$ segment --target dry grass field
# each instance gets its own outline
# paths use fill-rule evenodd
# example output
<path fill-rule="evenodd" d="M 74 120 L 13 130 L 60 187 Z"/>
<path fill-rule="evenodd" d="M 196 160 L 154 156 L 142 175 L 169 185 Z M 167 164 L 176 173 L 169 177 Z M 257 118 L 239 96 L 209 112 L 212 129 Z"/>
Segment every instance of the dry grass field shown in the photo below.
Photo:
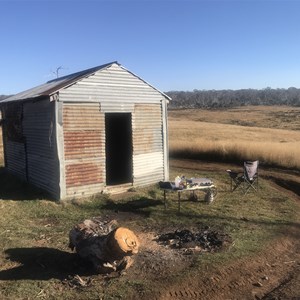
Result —
<path fill-rule="evenodd" d="M 224 161 L 237 162 L 249 159 L 258 159 L 265 164 L 289 168 L 300 169 L 300 108 L 296 108 L 276 106 L 272 107 L 259 106 L 255 107 L 250 106 L 224 110 L 183 110 L 169 111 L 169 132 L 170 152 L 171 156 L 178 157 L 186 157 L 210 160 L 213 161 Z"/>

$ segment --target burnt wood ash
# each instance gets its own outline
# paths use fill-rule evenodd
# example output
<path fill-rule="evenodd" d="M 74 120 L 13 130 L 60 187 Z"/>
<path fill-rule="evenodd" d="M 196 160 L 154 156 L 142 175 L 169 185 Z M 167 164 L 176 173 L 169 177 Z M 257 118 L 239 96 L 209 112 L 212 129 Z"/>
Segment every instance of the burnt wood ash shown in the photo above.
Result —
<path fill-rule="evenodd" d="M 158 236 L 157 242 L 175 249 L 196 249 L 194 250 L 213 252 L 219 250 L 224 247 L 232 243 L 231 237 L 227 234 L 220 232 L 212 230 L 207 229 L 199 232 L 193 232 L 187 229 L 177 230 L 174 232 L 165 233 Z"/>

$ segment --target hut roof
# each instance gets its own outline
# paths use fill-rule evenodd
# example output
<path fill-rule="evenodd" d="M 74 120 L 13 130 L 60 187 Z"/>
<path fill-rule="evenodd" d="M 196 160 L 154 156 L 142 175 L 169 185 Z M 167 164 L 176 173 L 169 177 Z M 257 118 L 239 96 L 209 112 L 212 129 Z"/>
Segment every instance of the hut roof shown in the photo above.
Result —
<path fill-rule="evenodd" d="M 16 101 L 22 101 L 26 100 L 42 98 L 53 95 L 60 90 L 69 86 L 82 79 L 90 76 L 100 70 L 105 69 L 109 67 L 114 64 L 121 66 L 118 62 L 115 61 L 110 63 L 105 64 L 78 72 L 61 77 L 49 81 L 44 84 L 38 86 L 19 93 L 4 99 L 0 103 L 6 103 Z M 169 100 L 171 100 L 171 98 L 162 92 L 158 90 L 142 79 L 131 72 L 122 67 L 124 69 L 140 79 L 163 95 L 163 96 Z"/>

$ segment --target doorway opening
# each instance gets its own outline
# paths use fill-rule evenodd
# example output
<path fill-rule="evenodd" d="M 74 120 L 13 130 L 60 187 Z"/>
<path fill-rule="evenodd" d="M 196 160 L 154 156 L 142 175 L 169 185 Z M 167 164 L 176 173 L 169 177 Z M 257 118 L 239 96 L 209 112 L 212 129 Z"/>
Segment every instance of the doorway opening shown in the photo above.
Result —
<path fill-rule="evenodd" d="M 131 113 L 106 113 L 105 116 L 106 144 L 106 185 L 114 185 L 132 182 L 132 131 Z"/>

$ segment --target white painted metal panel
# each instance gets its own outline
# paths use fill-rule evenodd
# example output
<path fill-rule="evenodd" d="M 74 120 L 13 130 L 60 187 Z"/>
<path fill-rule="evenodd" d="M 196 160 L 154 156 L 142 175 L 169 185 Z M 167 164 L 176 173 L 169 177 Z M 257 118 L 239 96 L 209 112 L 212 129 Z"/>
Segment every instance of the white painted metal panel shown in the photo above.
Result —
<path fill-rule="evenodd" d="M 157 152 L 155 153 L 151 153 L 135 155 L 133 165 L 134 163 L 134 176 L 136 177 L 143 176 L 149 174 L 160 172 L 162 171 L 163 157 L 161 152 Z"/>
<path fill-rule="evenodd" d="M 105 113 L 132 113 L 134 110 L 134 103 L 113 102 L 112 102 L 101 102 L 101 111 Z"/>

